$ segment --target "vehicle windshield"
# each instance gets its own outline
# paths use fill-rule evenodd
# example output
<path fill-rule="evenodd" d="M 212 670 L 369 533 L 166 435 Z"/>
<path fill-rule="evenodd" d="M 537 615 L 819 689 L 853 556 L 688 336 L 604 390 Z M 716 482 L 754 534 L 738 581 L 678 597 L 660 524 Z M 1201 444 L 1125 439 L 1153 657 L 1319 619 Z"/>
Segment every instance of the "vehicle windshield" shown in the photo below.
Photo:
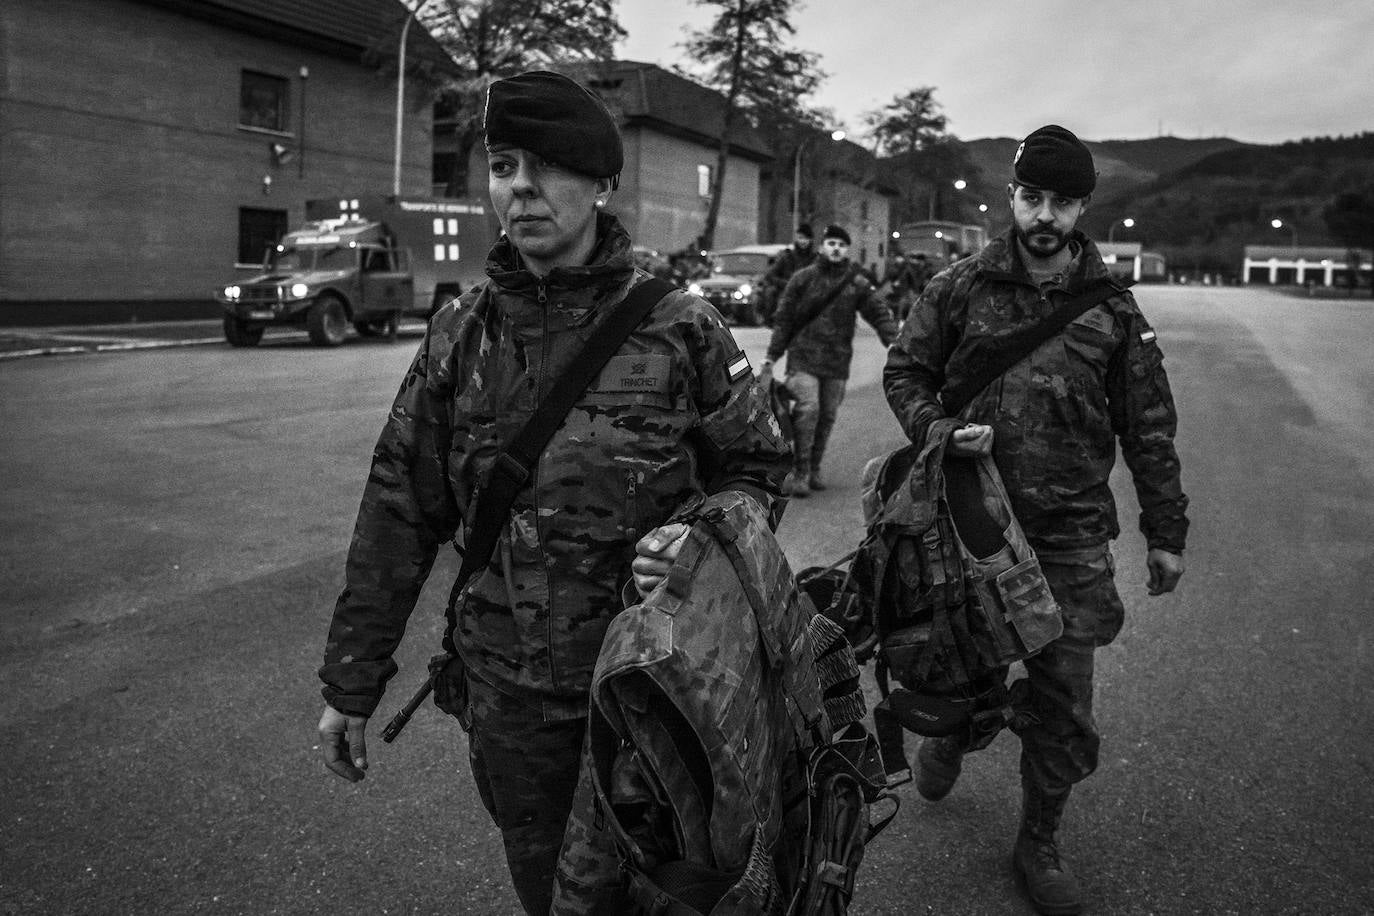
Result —
<path fill-rule="evenodd" d="M 712 256 L 712 273 L 741 276 L 752 276 L 761 274 L 768 268 L 768 256 L 763 253 L 725 253 Z"/>
<path fill-rule="evenodd" d="M 291 246 L 279 251 L 274 249 L 269 254 L 267 267 L 270 272 L 302 272 L 314 270 L 335 270 L 348 269 L 354 266 L 356 261 L 356 250 L 340 246 Z"/>

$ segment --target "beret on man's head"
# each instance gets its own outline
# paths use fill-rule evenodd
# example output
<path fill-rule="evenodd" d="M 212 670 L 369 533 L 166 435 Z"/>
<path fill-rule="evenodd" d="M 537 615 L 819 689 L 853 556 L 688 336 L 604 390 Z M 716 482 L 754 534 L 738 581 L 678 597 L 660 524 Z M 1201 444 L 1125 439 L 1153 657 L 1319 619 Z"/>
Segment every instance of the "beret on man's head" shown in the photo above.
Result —
<path fill-rule="evenodd" d="M 852 244 L 850 234 L 842 227 L 832 223 L 825 228 L 823 236 L 823 240 L 833 238 L 841 240 L 847 245 Z"/>
<path fill-rule="evenodd" d="M 1091 152 L 1072 132 L 1058 125 L 1052 124 L 1036 129 L 1024 139 L 1018 148 L 1013 161 L 1013 177 L 1017 183 L 1027 187 L 1057 192 L 1075 198 L 1089 196 L 1095 187 L 1097 175 Z"/>
<path fill-rule="evenodd" d="M 489 86 L 484 117 L 485 142 L 487 146 L 510 145 L 530 151 L 548 161 L 592 178 L 602 178 L 616 176 L 623 168 L 623 144 L 614 120 L 604 103 L 574 80 L 552 71 L 530 71 L 513 77 L 495 81 Z"/>

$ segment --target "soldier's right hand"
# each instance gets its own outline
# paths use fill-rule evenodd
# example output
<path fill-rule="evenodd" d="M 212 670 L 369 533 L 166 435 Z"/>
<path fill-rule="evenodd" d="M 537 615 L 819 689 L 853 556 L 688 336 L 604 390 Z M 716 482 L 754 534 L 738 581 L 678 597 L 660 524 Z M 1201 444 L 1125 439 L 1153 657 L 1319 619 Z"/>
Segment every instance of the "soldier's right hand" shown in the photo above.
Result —
<path fill-rule="evenodd" d="M 993 430 L 990 425 L 970 424 L 952 432 L 948 449 L 948 453 L 962 457 L 974 457 L 990 455 L 992 450 Z"/>
<path fill-rule="evenodd" d="M 326 768 L 335 774 L 352 782 L 362 781 L 368 766 L 365 736 L 367 717 L 346 714 L 327 705 L 317 727 Z"/>

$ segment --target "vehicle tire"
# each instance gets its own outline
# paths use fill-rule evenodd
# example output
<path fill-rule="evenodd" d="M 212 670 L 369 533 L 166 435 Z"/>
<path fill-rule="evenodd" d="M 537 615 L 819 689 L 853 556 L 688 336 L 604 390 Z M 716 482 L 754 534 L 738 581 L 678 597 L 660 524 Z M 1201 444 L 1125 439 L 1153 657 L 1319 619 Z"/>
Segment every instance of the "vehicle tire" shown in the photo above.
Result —
<path fill-rule="evenodd" d="M 230 315 L 225 315 L 223 321 L 223 329 L 226 340 L 232 347 L 253 347 L 258 345 L 264 333 L 264 327 L 256 326 Z"/>
<path fill-rule="evenodd" d="M 359 335 L 365 337 L 374 337 L 379 336 L 387 332 L 388 328 L 388 320 L 384 318 L 382 319 L 371 319 L 355 321 L 352 323 Z"/>
<path fill-rule="evenodd" d="M 343 343 L 346 338 L 349 322 L 343 302 L 336 296 L 325 295 L 315 302 L 310 309 L 307 316 L 307 329 L 311 342 L 317 346 L 335 347 Z"/>

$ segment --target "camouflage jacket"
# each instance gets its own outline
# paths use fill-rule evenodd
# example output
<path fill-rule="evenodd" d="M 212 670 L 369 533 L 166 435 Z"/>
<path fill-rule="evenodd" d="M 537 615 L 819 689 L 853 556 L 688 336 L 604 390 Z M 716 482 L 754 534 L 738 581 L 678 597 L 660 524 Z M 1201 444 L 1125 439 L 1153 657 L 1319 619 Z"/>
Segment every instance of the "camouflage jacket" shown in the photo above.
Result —
<path fill-rule="evenodd" d="M 1120 292 L 1084 314 L 978 394 L 962 416 L 994 427 L 994 457 L 1025 533 L 1038 549 L 1070 549 L 1103 543 L 1119 534 L 1115 502 L 1108 483 L 1118 440 L 1141 506 L 1140 526 L 1149 546 L 1182 553 L 1188 525 L 1175 447 L 1176 413 L 1156 336 L 1129 292 Z M 885 367 L 884 385 L 889 404 L 912 442 L 925 442 L 928 425 L 945 415 L 937 393 L 964 368 L 963 359 L 974 342 L 1036 322 L 1088 283 L 1108 274 L 1094 243 L 1078 232 L 1072 240 L 1080 249 L 1076 271 L 1060 282 L 1037 286 L 1021 262 L 1011 231 L 989 243 L 979 255 L 961 260 L 935 276 L 911 310 Z"/>
<path fill-rule="evenodd" d="M 897 336 L 896 322 L 888 306 L 873 295 L 873 286 L 863 274 L 852 271 L 850 262 L 844 261 L 837 265 L 822 258 L 794 274 L 781 295 L 774 317 L 774 327 L 767 353 L 769 359 L 775 360 L 787 353 L 789 371 L 799 371 L 825 378 L 848 378 L 853 352 L 852 343 L 858 313 L 878 332 L 884 345 L 890 345 Z M 802 324 L 815 308 L 834 288 L 846 271 L 851 275 L 846 286 L 813 320 Z"/>
<path fill-rule="evenodd" d="M 617 588 L 627 579 L 635 541 L 695 498 L 727 489 L 745 490 L 769 508 L 789 463 L 789 451 L 747 361 L 714 308 L 697 297 L 676 290 L 659 303 L 582 395 L 542 454 L 527 487 L 518 494 L 489 565 L 449 598 L 452 629 L 444 638 L 476 675 L 506 692 L 541 701 L 584 702 L 597 654 L 610 618 L 621 609 Z M 488 280 L 438 312 L 405 379 L 377 444 L 347 560 L 345 588 L 336 604 L 321 674 L 326 700 L 342 711 L 370 715 L 396 667 L 391 658 L 440 545 L 471 527 L 476 488 L 504 442 L 508 444 L 590 335 L 598 316 L 621 302 L 631 287 L 648 275 L 633 268 L 630 240 L 615 218 L 602 214 L 598 251 L 586 267 L 556 269 L 543 281 L 520 267 L 515 251 L 504 238 L 487 261 Z"/>
<path fill-rule="evenodd" d="M 764 280 L 765 285 L 781 290 L 797 271 L 814 263 L 817 255 L 815 244 L 803 251 L 797 248 L 795 244 L 781 251 L 766 273 Z"/>

